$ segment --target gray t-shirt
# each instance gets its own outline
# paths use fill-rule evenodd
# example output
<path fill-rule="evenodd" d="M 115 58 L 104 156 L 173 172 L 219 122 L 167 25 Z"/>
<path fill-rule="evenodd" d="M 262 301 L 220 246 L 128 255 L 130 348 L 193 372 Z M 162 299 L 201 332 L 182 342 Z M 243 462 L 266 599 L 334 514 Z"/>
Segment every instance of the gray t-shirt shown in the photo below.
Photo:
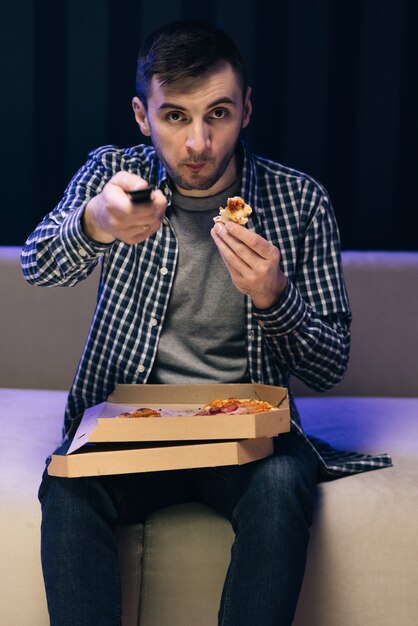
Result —
<path fill-rule="evenodd" d="M 225 206 L 227 198 L 238 194 L 241 186 L 238 182 L 221 193 L 207 198 L 194 198 L 174 192 L 171 205 L 167 214 L 178 241 L 179 255 L 177 269 L 166 318 L 163 326 L 154 367 L 148 382 L 172 384 L 179 383 L 224 383 L 248 381 L 245 342 L 245 297 L 233 284 L 228 271 L 210 234 L 213 223 L 213 217 L 217 215 L 220 206 Z"/>

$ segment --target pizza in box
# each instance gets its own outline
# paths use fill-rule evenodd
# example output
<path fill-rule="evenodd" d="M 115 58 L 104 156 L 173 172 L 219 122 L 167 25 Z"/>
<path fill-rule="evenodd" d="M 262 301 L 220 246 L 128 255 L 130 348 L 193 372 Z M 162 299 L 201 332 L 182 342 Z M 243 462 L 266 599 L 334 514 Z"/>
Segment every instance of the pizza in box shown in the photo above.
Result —
<path fill-rule="evenodd" d="M 207 416 L 221 414 L 228 414 L 232 415 L 241 414 L 252 414 L 269 411 L 275 408 L 270 402 L 254 399 L 247 399 L 229 398 L 227 399 L 216 399 L 208 403 L 198 410 L 194 415 L 199 416 Z M 145 407 L 140 407 L 130 412 L 123 412 L 116 417 L 121 418 L 135 418 L 162 417 L 162 411 Z"/>

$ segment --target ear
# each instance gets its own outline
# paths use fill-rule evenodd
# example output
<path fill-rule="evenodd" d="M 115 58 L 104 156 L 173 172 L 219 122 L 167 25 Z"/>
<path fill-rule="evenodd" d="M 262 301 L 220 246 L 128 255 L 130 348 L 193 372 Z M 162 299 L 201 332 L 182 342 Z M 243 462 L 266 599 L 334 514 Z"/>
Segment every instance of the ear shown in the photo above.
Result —
<path fill-rule="evenodd" d="M 247 87 L 247 89 L 244 101 L 244 112 L 243 117 L 242 128 L 246 128 L 249 123 L 252 111 L 251 94 L 251 87 Z"/>
<path fill-rule="evenodd" d="M 136 121 L 138 124 L 141 131 L 143 135 L 148 136 L 151 134 L 150 127 L 148 122 L 147 111 L 143 103 L 138 97 L 134 97 L 132 101 L 132 105 Z"/>

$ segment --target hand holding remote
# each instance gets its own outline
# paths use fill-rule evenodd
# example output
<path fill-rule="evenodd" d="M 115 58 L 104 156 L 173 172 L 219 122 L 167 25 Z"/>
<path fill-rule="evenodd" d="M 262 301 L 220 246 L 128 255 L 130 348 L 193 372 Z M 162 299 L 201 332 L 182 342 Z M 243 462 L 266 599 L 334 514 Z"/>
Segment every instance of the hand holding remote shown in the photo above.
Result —
<path fill-rule="evenodd" d="M 93 240 L 102 243 L 111 243 L 117 239 L 131 245 L 141 242 L 159 230 L 167 205 L 167 200 L 160 190 L 149 187 L 146 181 L 137 175 L 121 171 L 111 178 L 100 193 L 89 201 L 84 211 L 82 225 L 87 236 Z"/>

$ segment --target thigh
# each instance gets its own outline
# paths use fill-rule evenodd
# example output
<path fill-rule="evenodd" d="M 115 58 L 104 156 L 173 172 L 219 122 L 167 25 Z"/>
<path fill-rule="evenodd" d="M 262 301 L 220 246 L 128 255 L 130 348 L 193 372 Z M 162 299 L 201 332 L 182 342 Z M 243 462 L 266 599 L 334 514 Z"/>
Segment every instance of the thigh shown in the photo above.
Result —
<path fill-rule="evenodd" d="M 119 522 L 124 524 L 138 522 L 143 523 L 149 514 L 159 509 L 169 506 L 189 501 L 192 499 L 187 472 L 183 470 L 170 470 L 172 471 L 149 472 L 121 475 L 109 477 L 108 485 L 118 502 Z"/>
<path fill-rule="evenodd" d="M 145 521 L 146 517 L 157 509 L 187 501 L 192 499 L 188 472 L 183 470 L 173 471 L 150 472 L 74 478 L 62 478 L 49 476 L 46 467 L 39 491 L 39 499 L 43 505 L 48 499 L 63 508 L 73 509 L 76 501 L 79 508 L 83 502 L 90 509 L 97 509 L 106 506 L 108 510 L 112 509 L 116 524 L 127 524 Z M 67 442 L 58 447 L 55 453 L 65 454 L 71 442 Z"/>
<path fill-rule="evenodd" d="M 240 501 L 245 500 L 247 506 L 262 515 L 267 513 L 276 504 L 285 506 L 286 499 L 300 494 L 301 500 L 306 500 L 308 508 L 312 506 L 317 480 L 317 460 L 309 447 L 296 433 L 290 432 L 277 437 L 274 442 L 274 453 L 270 457 L 239 466 L 228 466 L 195 470 L 191 482 L 193 498 L 206 504 L 228 518 L 235 525 L 237 511 Z"/>

